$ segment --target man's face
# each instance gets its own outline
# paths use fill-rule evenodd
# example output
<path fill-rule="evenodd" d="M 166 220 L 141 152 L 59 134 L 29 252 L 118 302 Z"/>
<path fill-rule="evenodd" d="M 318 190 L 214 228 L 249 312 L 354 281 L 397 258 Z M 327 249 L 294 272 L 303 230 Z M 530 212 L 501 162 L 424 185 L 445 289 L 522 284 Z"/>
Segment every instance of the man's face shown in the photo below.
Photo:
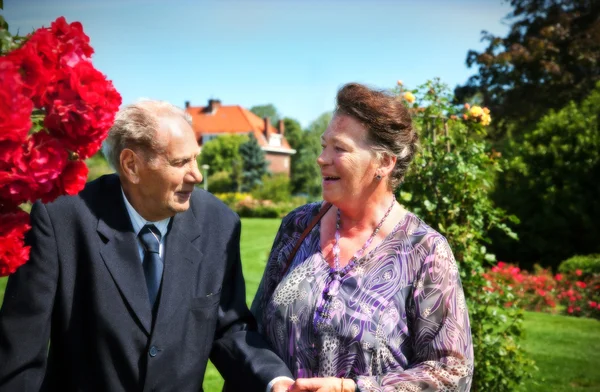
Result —
<path fill-rule="evenodd" d="M 138 188 L 141 204 L 139 213 L 147 220 L 156 221 L 168 218 L 180 212 L 186 211 L 189 207 L 191 195 L 195 185 L 203 180 L 196 161 L 200 150 L 193 129 L 183 118 L 167 118 L 161 119 L 157 137 L 163 147 L 163 151 L 155 154 L 151 160 L 142 162 L 140 166 Z"/>

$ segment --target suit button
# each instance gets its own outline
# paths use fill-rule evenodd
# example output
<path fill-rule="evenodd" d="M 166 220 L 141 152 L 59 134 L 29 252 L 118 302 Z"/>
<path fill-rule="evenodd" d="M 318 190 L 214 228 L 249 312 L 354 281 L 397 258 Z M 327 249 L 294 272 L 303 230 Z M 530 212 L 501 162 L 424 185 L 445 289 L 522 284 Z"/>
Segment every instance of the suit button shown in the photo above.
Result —
<path fill-rule="evenodd" d="M 150 357 L 154 357 L 158 354 L 158 350 L 156 346 L 151 346 L 149 350 L 149 353 Z"/>

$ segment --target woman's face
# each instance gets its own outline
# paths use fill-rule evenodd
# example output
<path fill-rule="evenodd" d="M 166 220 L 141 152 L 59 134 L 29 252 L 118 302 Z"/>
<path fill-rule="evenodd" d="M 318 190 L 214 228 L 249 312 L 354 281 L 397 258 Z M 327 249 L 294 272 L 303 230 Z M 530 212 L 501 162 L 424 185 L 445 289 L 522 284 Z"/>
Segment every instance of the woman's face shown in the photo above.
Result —
<path fill-rule="evenodd" d="M 340 202 L 358 205 L 366 200 L 376 186 L 375 178 L 377 166 L 376 155 L 370 147 L 367 140 L 367 131 L 363 125 L 351 116 L 343 115 L 335 115 L 321 138 L 322 150 L 317 162 L 321 170 L 323 199 L 332 203 Z"/>

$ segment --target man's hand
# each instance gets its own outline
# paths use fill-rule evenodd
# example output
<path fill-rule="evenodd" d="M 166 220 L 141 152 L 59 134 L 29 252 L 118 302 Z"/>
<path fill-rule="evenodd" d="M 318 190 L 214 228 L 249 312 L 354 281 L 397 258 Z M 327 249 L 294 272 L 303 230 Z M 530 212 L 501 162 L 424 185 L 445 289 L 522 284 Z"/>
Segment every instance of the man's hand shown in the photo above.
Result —
<path fill-rule="evenodd" d="M 286 377 L 282 377 L 281 379 L 274 383 L 272 387 L 271 388 L 271 392 L 287 392 L 292 385 L 295 384 L 293 380 Z"/>
<path fill-rule="evenodd" d="M 325 378 L 313 378 L 297 379 L 296 381 L 288 391 L 293 392 L 308 391 L 315 392 L 354 392 L 356 388 L 355 382 L 351 379 L 344 379 L 332 377 Z"/>

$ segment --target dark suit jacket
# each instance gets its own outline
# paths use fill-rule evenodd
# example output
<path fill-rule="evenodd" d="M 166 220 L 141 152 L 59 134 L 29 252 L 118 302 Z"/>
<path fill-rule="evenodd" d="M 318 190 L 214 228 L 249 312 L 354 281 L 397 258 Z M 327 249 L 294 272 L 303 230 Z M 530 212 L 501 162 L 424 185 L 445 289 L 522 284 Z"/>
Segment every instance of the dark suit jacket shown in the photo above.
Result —
<path fill-rule="evenodd" d="M 206 366 L 209 356 L 233 390 L 262 392 L 274 377 L 292 375 L 255 331 L 254 321 L 247 308 L 239 253 L 240 221 L 236 214 L 210 194 L 198 189 L 193 192 L 189 210 L 174 217 L 166 239 L 163 282 L 154 324 L 135 235 L 121 195 L 119 177 L 110 174 L 92 182 L 77 196 L 63 197 L 47 205 L 36 203 L 31 212 L 32 229 L 26 238 L 31 247 L 30 261 L 10 277 L 0 315 L 0 391 L 201 391 Z"/>

